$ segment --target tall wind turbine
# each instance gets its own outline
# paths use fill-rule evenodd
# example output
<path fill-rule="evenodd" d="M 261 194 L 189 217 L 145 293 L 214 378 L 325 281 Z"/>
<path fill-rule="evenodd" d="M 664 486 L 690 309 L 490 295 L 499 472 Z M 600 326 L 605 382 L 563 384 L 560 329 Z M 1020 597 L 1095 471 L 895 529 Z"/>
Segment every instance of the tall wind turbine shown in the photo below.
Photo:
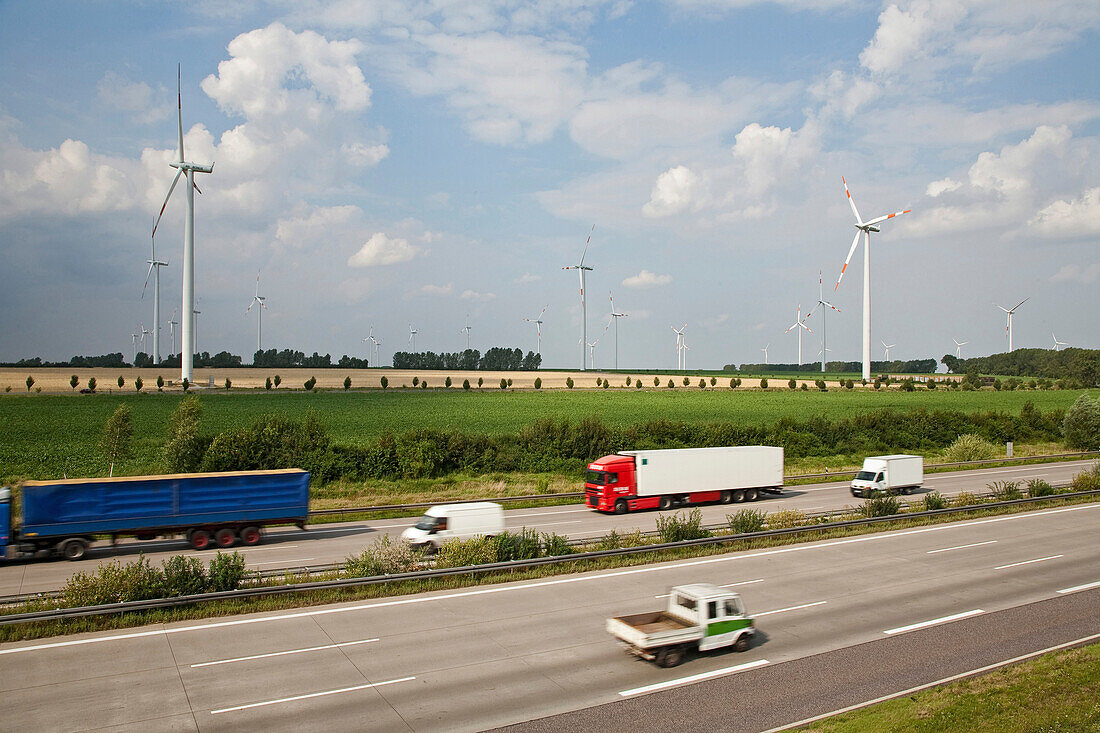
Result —
<path fill-rule="evenodd" d="M 1066 342 L 1060 342 L 1056 337 L 1052 331 L 1052 336 L 1054 343 L 1053 350 L 1059 351 L 1059 346 L 1064 346 L 1069 344 Z"/>
<path fill-rule="evenodd" d="M 459 332 L 465 332 L 466 338 L 466 349 L 469 350 L 470 346 L 470 336 L 471 328 L 468 322 L 468 312 L 466 316 L 465 326 Z"/>
<path fill-rule="evenodd" d="M 595 225 L 594 223 L 591 229 L 578 265 L 563 267 L 562 270 L 570 270 L 575 269 L 579 271 L 580 283 L 580 293 L 582 309 L 582 336 L 581 340 L 582 348 L 582 362 L 581 371 L 586 371 L 585 352 L 584 347 L 587 343 L 586 322 L 585 275 L 585 271 L 590 271 L 594 268 L 584 265 L 584 261 Z"/>
<path fill-rule="evenodd" d="M 1010 354 L 1013 350 L 1013 330 L 1012 332 L 1013 315 L 1016 310 L 1030 298 L 1030 296 L 1009 309 L 1007 309 L 995 303 L 994 304 L 995 306 L 1003 311 L 1007 314 L 1007 322 L 1006 329 L 1008 337 L 1008 350 Z"/>
<path fill-rule="evenodd" d="M 896 344 L 887 344 L 883 341 L 880 340 L 884 348 L 885 353 L 884 360 L 888 363 L 890 360 L 890 349 L 896 346 Z"/>
<path fill-rule="evenodd" d="M 798 329 L 798 370 L 801 370 L 802 358 L 802 329 L 812 334 L 812 330 L 803 322 L 809 317 L 809 313 L 805 318 L 801 314 L 801 306 L 799 302 L 796 319 L 796 322 L 786 329 L 785 333 L 789 333 L 793 329 Z"/>
<path fill-rule="evenodd" d="M 770 347 L 770 343 L 764 347 L 760 350 L 764 353 L 765 362 L 764 362 L 766 366 L 768 363 L 768 348 Z"/>
<path fill-rule="evenodd" d="M 409 342 L 412 349 L 412 353 L 415 353 L 415 336 L 418 332 L 418 329 L 415 329 L 411 323 L 409 325 Z"/>
<path fill-rule="evenodd" d="M 146 336 L 152 333 L 150 330 L 146 330 L 142 322 L 140 325 L 140 341 L 142 344 L 143 353 L 144 352 L 145 346 Z"/>
<path fill-rule="evenodd" d="M 159 334 L 160 330 L 159 311 L 159 273 L 160 267 L 167 266 L 169 262 L 157 260 L 155 253 L 155 239 L 151 238 L 151 258 L 147 261 L 149 268 L 142 293 L 143 300 L 151 274 L 154 279 L 154 311 L 153 320 L 154 324 L 153 335 L 153 365 L 160 364 L 160 353 Z"/>
<path fill-rule="evenodd" d="M 541 355 L 541 333 L 542 317 L 543 315 L 549 307 L 549 304 L 543 308 L 535 319 L 525 318 L 524 321 L 530 323 L 535 323 L 537 330 L 537 354 Z"/>
<path fill-rule="evenodd" d="M 194 192 L 198 190 L 194 180 L 194 173 L 212 173 L 213 163 L 208 166 L 185 161 L 182 121 L 181 71 L 178 67 L 177 83 L 178 101 L 178 160 L 169 164 L 178 171 L 169 189 L 153 229 L 153 237 L 170 198 L 181 176 L 186 175 L 186 197 L 187 207 L 184 222 L 183 246 L 184 248 L 183 267 L 182 309 L 184 313 L 194 312 Z M 183 322 L 181 352 L 181 378 L 193 382 L 193 357 L 196 347 L 193 320 L 185 318 Z"/>
<path fill-rule="evenodd" d="M 262 351 L 261 341 L 262 329 L 262 310 L 266 308 L 265 296 L 259 296 L 259 289 L 260 273 L 258 272 L 256 280 L 256 289 L 254 297 L 250 303 L 246 310 L 246 314 L 250 311 L 253 304 L 257 306 L 258 325 L 257 338 L 257 352 Z"/>
<path fill-rule="evenodd" d="M 589 350 L 589 362 L 594 370 L 596 366 L 594 354 L 596 347 L 602 338 L 607 332 L 612 319 L 610 317 L 601 335 L 592 342 L 585 342 L 585 344 Z"/>
<path fill-rule="evenodd" d="M 961 359 L 961 346 L 968 344 L 970 342 L 960 342 L 953 338 L 952 339 L 956 346 L 956 358 Z"/>
<path fill-rule="evenodd" d="M 609 289 L 609 296 L 611 304 L 611 311 L 610 315 L 615 324 L 615 369 L 618 370 L 618 319 L 624 317 L 628 317 L 628 314 L 616 312 L 613 300 L 613 296 Z"/>
<path fill-rule="evenodd" d="M 676 333 L 677 367 L 677 370 L 683 370 L 684 357 L 683 354 L 684 332 L 687 324 L 686 323 L 679 329 L 675 329 L 674 325 L 669 327 Z"/>
<path fill-rule="evenodd" d="M 880 232 L 876 224 L 904 213 L 908 213 L 912 210 L 905 210 L 877 217 L 865 223 L 860 216 L 846 183 L 846 179 L 842 178 L 848 201 L 855 217 L 857 232 L 853 241 L 834 290 L 836 293 L 845 271 L 857 247 L 861 232 L 864 238 L 863 287 L 863 331 L 862 354 L 862 377 L 867 381 L 870 377 L 870 232 Z"/>
<path fill-rule="evenodd" d="M 821 362 L 821 372 L 824 373 L 826 369 L 826 355 L 832 350 L 827 348 L 826 335 L 826 315 L 825 308 L 829 308 L 839 313 L 842 311 L 823 299 L 823 292 L 822 273 L 819 268 L 819 298 L 816 305 L 806 317 L 808 319 L 813 312 L 818 306 L 822 307 L 821 319 L 822 323 L 822 349 L 820 353 L 822 357 Z"/>

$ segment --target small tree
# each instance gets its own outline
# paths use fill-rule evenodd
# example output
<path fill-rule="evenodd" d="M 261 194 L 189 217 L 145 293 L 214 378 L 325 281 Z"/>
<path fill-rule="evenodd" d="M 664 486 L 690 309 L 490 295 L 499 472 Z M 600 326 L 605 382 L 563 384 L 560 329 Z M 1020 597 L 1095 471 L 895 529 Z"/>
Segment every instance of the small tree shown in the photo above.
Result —
<path fill-rule="evenodd" d="M 854 388 L 854 380 L 850 379 L 848 379 L 846 385 L 845 384 L 846 389 L 851 390 Z"/>
<path fill-rule="evenodd" d="M 109 476 L 113 476 L 113 469 L 115 462 L 132 456 L 132 439 L 133 435 L 132 414 L 128 405 L 122 404 L 117 407 L 115 411 L 105 424 L 100 441 L 99 446 L 105 457 L 110 464 Z"/>
<path fill-rule="evenodd" d="M 716 385 L 717 380 L 716 378 L 712 376 L 710 379 L 710 384 L 712 387 Z"/>
<path fill-rule="evenodd" d="M 541 389 L 542 383 L 542 381 L 540 377 L 536 377 L 536 378 L 533 383 L 534 389 L 538 390 Z"/>
<path fill-rule="evenodd" d="M 608 389 L 609 387 L 609 381 L 606 379 L 604 379 L 602 387 L 604 389 Z"/>
<path fill-rule="evenodd" d="M 275 388 L 277 389 L 280 385 L 282 380 L 280 375 L 276 374 L 273 379 L 273 383 Z"/>
<path fill-rule="evenodd" d="M 28 375 L 26 379 L 26 387 L 28 392 L 30 391 L 35 382 L 34 378 Z"/>
<path fill-rule="evenodd" d="M 468 378 L 467 378 L 463 380 L 462 388 L 467 391 L 471 388 L 471 386 Z"/>
<path fill-rule="evenodd" d="M 574 381 L 571 377 L 567 377 L 566 381 L 566 385 L 568 389 L 573 389 L 574 385 Z"/>
<path fill-rule="evenodd" d="M 1086 450 L 1092 450 L 1100 448 L 1100 398 L 1090 399 L 1086 394 L 1082 394 L 1067 411 L 1063 420 L 1063 433 L 1068 447 Z"/>
<path fill-rule="evenodd" d="M 389 384 L 387 377 L 383 375 L 380 379 L 380 385 L 383 390 L 387 389 L 388 387 L 388 382 Z"/>
<path fill-rule="evenodd" d="M 186 396 L 179 404 L 175 411 L 170 415 L 166 429 L 167 437 L 163 449 L 167 471 L 174 473 L 189 472 L 199 468 L 205 448 L 205 442 L 199 434 L 202 406 L 198 396 Z"/>
<path fill-rule="evenodd" d="M 802 383 L 799 388 L 803 391 L 808 391 L 808 387 L 806 383 Z"/>
<path fill-rule="evenodd" d="M 88 381 L 88 390 L 93 393 L 96 391 L 97 381 L 95 377 L 91 377 Z"/>
<path fill-rule="evenodd" d="M 267 377 L 265 381 L 265 389 L 269 391 L 272 389 L 272 381 L 271 377 Z"/>
<path fill-rule="evenodd" d="M 682 380 L 682 382 L 685 387 L 689 386 L 690 382 L 690 380 L 688 376 L 684 376 Z"/>
<path fill-rule="evenodd" d="M 422 380 L 420 383 L 420 388 L 425 390 L 428 386 L 427 380 Z"/>
<path fill-rule="evenodd" d="M 185 393 L 189 390 L 190 386 L 190 382 L 187 378 L 183 378 L 181 385 L 183 390 Z"/>
<path fill-rule="evenodd" d="M 823 392 L 827 391 L 826 382 L 822 379 L 819 378 L 815 380 L 815 385 L 819 390 Z"/>
<path fill-rule="evenodd" d="M 927 388 L 930 390 L 935 390 L 937 385 L 935 378 L 929 378 L 927 384 Z"/>
<path fill-rule="evenodd" d="M 124 378 L 120 375 L 117 379 L 117 384 L 120 389 L 124 386 L 125 382 Z"/>
<path fill-rule="evenodd" d="M 674 379 L 669 378 L 667 385 L 667 388 L 671 389 L 675 389 L 675 384 L 673 380 Z"/>
<path fill-rule="evenodd" d="M 134 384 L 136 391 L 140 392 L 143 387 L 143 380 L 139 375 L 135 380 Z"/>
<path fill-rule="evenodd" d="M 706 380 L 702 377 L 699 382 L 699 385 L 700 389 L 705 389 L 707 385 L 706 384 Z"/>
<path fill-rule="evenodd" d="M 484 381 L 482 377 L 479 377 L 478 380 L 478 388 L 481 389 L 483 385 L 483 381 Z"/>
<path fill-rule="evenodd" d="M 632 379 L 628 376 L 625 381 L 625 385 L 626 387 L 630 387 L 632 383 Z"/>
<path fill-rule="evenodd" d="M 164 384 L 164 380 L 162 376 L 158 375 L 156 382 L 157 387 L 158 391 L 162 391 Z"/>
<path fill-rule="evenodd" d="M 602 378 L 598 377 L 597 376 L 596 382 L 596 386 L 598 387 L 602 386 Z"/>
<path fill-rule="evenodd" d="M 635 385 L 636 389 L 642 389 L 643 385 L 640 379 L 635 381 Z"/>
<path fill-rule="evenodd" d="M 412 381 L 413 387 L 417 387 L 419 384 L 419 377 L 415 376 L 414 376 Z"/>
<path fill-rule="evenodd" d="M 316 378 L 312 375 L 309 379 L 304 382 L 304 388 L 308 391 L 312 391 L 316 384 Z"/>
<path fill-rule="evenodd" d="M 797 388 L 797 383 L 795 379 L 791 378 L 788 382 L 788 387 L 793 390 Z"/>
<path fill-rule="evenodd" d="M 760 381 L 760 386 L 763 390 L 768 388 L 768 382 L 767 378 L 762 378 Z"/>
<path fill-rule="evenodd" d="M 736 379 L 732 377 L 729 381 L 729 386 L 731 390 L 736 388 L 737 384 L 736 383 Z"/>
<path fill-rule="evenodd" d="M 445 377 L 445 387 L 449 389 L 452 385 L 452 380 L 450 376 Z"/>
<path fill-rule="evenodd" d="M 660 383 L 659 377 L 655 376 L 653 381 L 654 385 L 654 387 L 658 387 Z"/>
<path fill-rule="evenodd" d="M 352 383 L 350 376 L 346 376 L 343 383 L 343 387 L 345 391 L 350 390 Z"/>
<path fill-rule="evenodd" d="M 231 388 L 232 384 L 231 379 L 227 377 L 224 382 L 224 387 L 228 392 Z"/>
<path fill-rule="evenodd" d="M 501 390 L 506 390 L 508 385 L 507 384 L 507 380 L 503 378 L 501 378 L 499 385 Z"/>
<path fill-rule="evenodd" d="M 79 383 L 79 379 L 78 376 L 74 374 L 70 379 L 70 385 L 74 392 Z"/>
<path fill-rule="evenodd" d="M 513 380 L 510 378 L 508 378 L 507 381 L 507 386 L 510 387 L 512 386 Z"/>

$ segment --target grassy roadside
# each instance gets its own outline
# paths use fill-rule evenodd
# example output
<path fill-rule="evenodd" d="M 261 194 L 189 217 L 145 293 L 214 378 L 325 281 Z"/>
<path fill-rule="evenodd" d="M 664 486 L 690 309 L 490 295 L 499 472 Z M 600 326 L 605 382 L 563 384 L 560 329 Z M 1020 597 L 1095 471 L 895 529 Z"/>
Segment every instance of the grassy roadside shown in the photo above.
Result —
<path fill-rule="evenodd" d="M 649 551 L 636 554 L 589 560 L 579 560 L 530 568 L 423 579 L 357 587 L 324 589 L 265 597 L 234 599 L 173 608 L 106 616 L 97 616 L 68 620 L 46 621 L 0 626 L 0 642 L 6 642 L 105 630 L 321 605 L 542 578 L 583 572 L 630 567 L 669 561 L 726 554 L 940 524 L 1008 514 L 1017 514 L 1059 506 L 1095 502 L 1095 497 L 1052 498 L 1033 504 L 975 510 L 960 516 L 905 517 L 904 513 L 886 527 L 881 525 L 820 529 L 809 527 L 797 534 L 737 541 L 720 545 L 706 545 Z M 43 603 L 5 609 L 4 614 L 45 609 L 52 607 Z M 297 578 L 297 582 L 335 579 L 339 575 L 332 573 L 308 578 Z"/>
<path fill-rule="evenodd" d="M 824 720 L 798 730 L 825 733 L 878 733 L 882 731 L 910 731 L 916 733 L 939 731 L 958 731 L 1000 733 L 1032 731 L 1064 732 L 1100 731 L 1100 643 L 1054 652 L 980 676 L 959 681 Z"/>

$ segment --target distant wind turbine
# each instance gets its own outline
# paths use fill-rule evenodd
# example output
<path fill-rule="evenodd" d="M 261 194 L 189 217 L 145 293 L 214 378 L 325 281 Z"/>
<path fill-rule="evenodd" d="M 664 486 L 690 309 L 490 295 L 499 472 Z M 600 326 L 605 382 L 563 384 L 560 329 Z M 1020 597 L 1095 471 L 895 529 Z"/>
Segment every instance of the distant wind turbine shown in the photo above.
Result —
<path fill-rule="evenodd" d="M 1059 351 L 1059 346 L 1063 346 L 1068 345 L 1068 343 L 1059 341 L 1056 337 L 1052 331 L 1052 336 L 1054 345 L 1052 350 Z"/>
<path fill-rule="evenodd" d="M 541 355 L 541 325 L 543 324 L 542 317 L 549 307 L 549 304 L 543 308 L 535 319 L 525 318 L 524 321 L 528 323 L 535 323 L 537 330 L 537 354 Z"/>
<path fill-rule="evenodd" d="M 819 298 L 814 308 L 808 313 L 806 318 L 809 319 L 813 312 L 818 306 L 822 307 L 821 319 L 822 323 L 822 350 L 819 352 L 822 357 L 821 362 L 821 372 L 824 373 L 826 369 L 826 354 L 832 350 L 827 348 L 826 333 L 826 315 L 825 308 L 829 308 L 839 313 L 842 311 L 823 299 L 823 294 L 822 273 L 819 268 Z"/>
<path fill-rule="evenodd" d="M 609 295 L 611 306 L 611 311 L 610 315 L 615 324 L 615 369 L 618 369 L 618 319 L 624 317 L 628 317 L 628 314 L 616 312 L 611 291 L 609 291 Z"/>
<path fill-rule="evenodd" d="M 676 334 L 677 366 L 677 370 L 682 370 L 684 361 L 683 351 L 684 333 L 687 324 L 686 323 L 679 329 L 677 329 L 673 326 L 669 326 Z"/>
<path fill-rule="evenodd" d="M 171 319 L 167 322 L 169 327 L 172 352 L 172 355 L 176 354 L 175 329 L 179 322 L 174 320 L 176 315 L 174 310 Z"/>
<path fill-rule="evenodd" d="M 415 353 L 415 336 L 419 331 L 413 327 L 413 326 L 410 322 L 409 327 L 409 342 L 411 346 L 412 353 Z"/>
<path fill-rule="evenodd" d="M 786 329 L 785 333 L 789 333 L 793 329 L 798 329 L 798 360 L 799 370 L 801 369 L 802 359 L 802 329 L 812 334 L 812 330 L 803 322 L 809 317 L 809 313 L 805 318 L 801 314 L 801 306 L 799 302 L 796 318 L 796 322 Z"/>
<path fill-rule="evenodd" d="M 153 320 L 154 324 L 153 335 L 153 365 L 160 364 L 160 353 L 159 334 L 160 330 L 159 311 L 159 269 L 170 264 L 166 261 L 158 261 L 155 254 L 155 239 L 151 238 L 151 258 L 147 261 L 149 268 L 142 293 L 143 299 L 151 274 L 154 280 L 154 308 Z"/>
<path fill-rule="evenodd" d="M 254 297 L 246 310 L 246 315 L 250 310 L 253 305 L 257 305 L 257 315 L 258 319 L 257 324 L 258 328 L 257 333 L 257 352 L 262 351 L 261 341 L 262 329 L 262 311 L 267 307 L 265 303 L 265 297 L 259 295 L 259 289 L 260 273 L 258 272 L 256 280 L 256 289 Z"/>
<path fill-rule="evenodd" d="M 466 338 L 466 349 L 469 350 L 470 346 L 470 336 L 471 328 L 468 322 L 468 312 L 466 316 L 465 326 L 459 332 L 465 332 Z"/>
<path fill-rule="evenodd" d="M 764 347 L 760 350 L 764 353 L 765 363 L 766 366 L 768 363 L 768 348 L 770 347 L 770 343 Z"/>
<path fill-rule="evenodd" d="M 196 353 L 198 353 L 198 343 L 197 339 L 198 327 L 198 316 L 201 315 L 201 311 L 192 308 L 192 321 L 193 343 L 192 348 L 194 348 Z M 181 358 L 184 345 L 181 338 Z"/>
<path fill-rule="evenodd" d="M 884 348 L 885 352 L 885 356 L 884 361 L 889 362 L 890 360 L 890 349 L 897 345 L 895 344 L 887 344 L 883 341 L 879 341 L 881 342 Z"/>
<path fill-rule="evenodd" d="M 139 336 L 137 333 L 131 333 L 132 343 L 132 365 L 136 365 L 136 344 L 138 340 Z"/>
<path fill-rule="evenodd" d="M 1003 311 L 1007 314 L 1007 322 L 1006 329 L 1008 337 L 1008 350 L 1010 354 L 1013 350 L 1013 332 L 1012 328 L 1014 312 L 1030 298 L 1029 296 L 1010 309 L 1007 309 L 995 303 L 994 304 L 995 306 Z"/>
<path fill-rule="evenodd" d="M 143 322 L 140 325 L 140 340 L 142 344 L 142 348 L 144 353 L 145 346 L 146 336 L 151 334 L 152 332 L 144 328 Z"/>
<path fill-rule="evenodd" d="M 580 293 L 582 309 L 582 335 L 581 339 L 582 349 L 582 361 L 581 372 L 586 369 L 584 344 L 587 344 L 586 320 L 585 277 L 586 271 L 592 271 L 592 267 L 584 265 L 584 261 L 595 225 L 593 224 L 591 229 L 579 262 L 577 265 L 564 267 L 561 269 L 568 270 L 575 269 L 579 271 L 580 285 Z"/>
<path fill-rule="evenodd" d="M 961 346 L 968 344 L 969 342 L 965 341 L 961 342 L 953 338 L 952 339 L 956 346 L 956 358 L 961 359 Z"/>

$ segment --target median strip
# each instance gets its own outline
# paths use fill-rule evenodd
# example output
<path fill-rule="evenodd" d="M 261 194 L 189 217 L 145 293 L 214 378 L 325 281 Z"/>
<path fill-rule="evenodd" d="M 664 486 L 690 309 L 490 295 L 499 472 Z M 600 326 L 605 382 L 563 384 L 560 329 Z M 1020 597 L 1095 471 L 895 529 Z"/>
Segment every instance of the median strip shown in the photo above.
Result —
<path fill-rule="evenodd" d="M 976 609 L 943 617 L 892 629 L 886 630 L 883 633 L 890 635 L 903 633 L 932 626 L 978 615 L 984 613 L 984 609 Z"/>
<path fill-rule="evenodd" d="M 685 677 L 622 691 L 617 694 L 623 697 L 629 697 L 669 688 L 693 683 L 699 681 L 736 673 L 770 664 L 768 660 L 762 659 L 755 661 Z"/>
<path fill-rule="evenodd" d="M 345 647 L 380 641 L 378 638 L 361 640 L 293 650 L 289 650 L 214 661 L 192 664 L 189 666 L 192 668 L 197 668 L 268 658 Z"/>
<path fill-rule="evenodd" d="M 209 711 L 214 715 L 260 707 L 338 694 L 389 685 L 417 679 L 411 676 L 402 678 L 375 683 L 371 683 L 344 688 L 300 695 L 272 700 L 242 705 L 228 708 L 213 710 Z"/>
<path fill-rule="evenodd" d="M 1064 557 L 1063 553 L 1057 555 L 1051 556 L 1013 563 L 995 567 L 994 570 L 1000 570 L 1015 567 L 1031 564 L 1053 559 Z"/>

